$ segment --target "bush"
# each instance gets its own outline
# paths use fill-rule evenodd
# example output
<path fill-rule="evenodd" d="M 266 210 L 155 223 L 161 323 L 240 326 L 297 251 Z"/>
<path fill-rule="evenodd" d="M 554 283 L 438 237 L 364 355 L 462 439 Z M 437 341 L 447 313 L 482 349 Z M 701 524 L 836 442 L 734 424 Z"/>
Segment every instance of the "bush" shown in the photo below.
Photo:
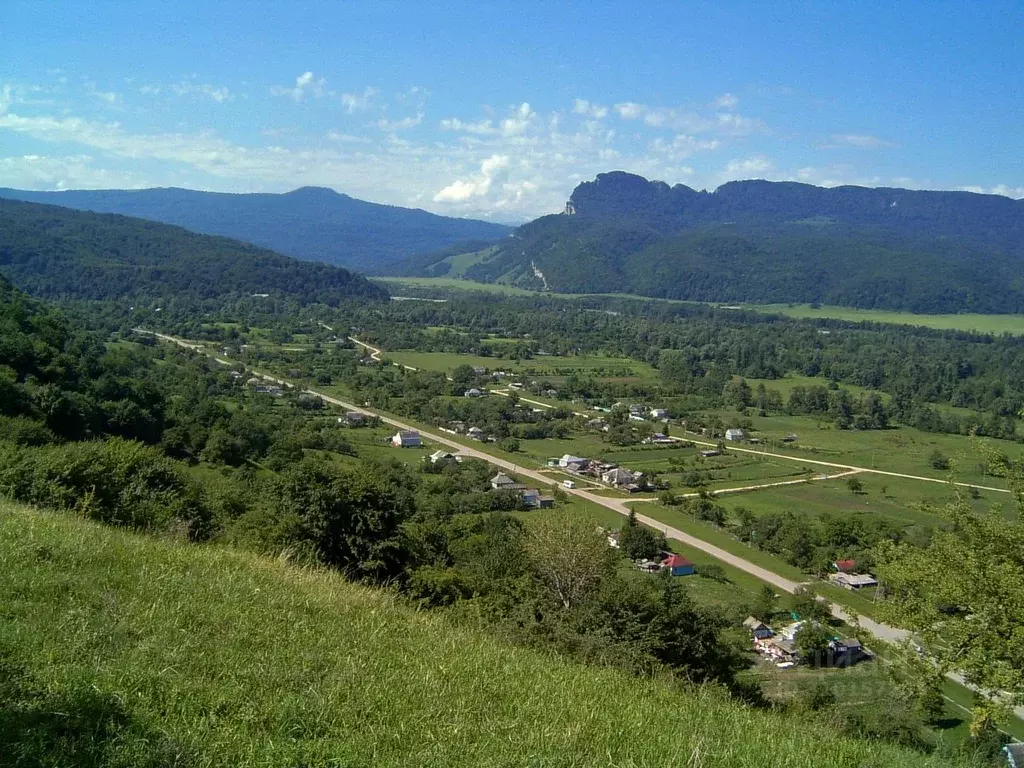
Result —
<path fill-rule="evenodd" d="M 73 510 L 101 522 L 148 530 L 167 530 L 175 523 L 184 524 L 190 537 L 196 539 L 208 538 L 211 523 L 209 510 L 198 488 L 184 479 L 173 462 L 164 457 L 155 449 L 136 442 L 114 438 L 109 440 L 78 443 L 32 449 L 6 444 L 0 452 L 0 493 L 18 500 L 63 510 Z"/>

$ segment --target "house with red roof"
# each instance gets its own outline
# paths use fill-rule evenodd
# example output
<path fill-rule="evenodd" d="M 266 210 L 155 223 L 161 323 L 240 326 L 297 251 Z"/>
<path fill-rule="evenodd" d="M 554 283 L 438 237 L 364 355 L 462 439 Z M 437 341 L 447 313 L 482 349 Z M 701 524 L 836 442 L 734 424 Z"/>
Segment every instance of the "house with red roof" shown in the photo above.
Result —
<path fill-rule="evenodd" d="M 833 563 L 833 568 L 840 573 L 853 573 L 856 567 L 856 560 L 852 559 L 845 559 L 843 560 L 838 560 Z"/>
<path fill-rule="evenodd" d="M 693 575 L 695 572 L 695 564 L 683 556 L 676 554 L 672 554 L 663 561 L 662 565 L 670 570 L 672 576 L 682 576 Z"/>

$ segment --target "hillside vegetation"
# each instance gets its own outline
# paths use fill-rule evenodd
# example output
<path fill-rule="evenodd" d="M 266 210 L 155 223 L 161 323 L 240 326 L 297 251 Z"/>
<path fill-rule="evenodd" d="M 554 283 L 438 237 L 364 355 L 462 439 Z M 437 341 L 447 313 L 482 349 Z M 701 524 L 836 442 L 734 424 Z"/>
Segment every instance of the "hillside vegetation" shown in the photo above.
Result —
<path fill-rule="evenodd" d="M 621 173 L 608 173 L 577 187 L 570 202 L 575 214 L 543 217 L 523 226 L 484 257 L 457 271 L 458 257 L 442 253 L 430 264 L 425 257 L 408 263 L 409 274 L 438 277 L 447 275 L 571 293 L 618 292 L 673 299 L 769 303 L 802 302 L 929 313 L 966 311 L 992 313 L 1024 311 L 1024 285 L 1018 277 L 1023 260 L 1024 204 L 1007 198 L 972 194 L 853 188 L 825 189 L 792 183 L 732 182 L 709 194 Z"/>
<path fill-rule="evenodd" d="M 283 194 L 228 194 L 173 188 L 137 190 L 89 190 L 46 192 L 0 189 L 0 197 L 65 206 L 71 208 L 133 216 L 181 226 L 193 231 L 236 238 L 304 260 L 332 263 L 366 272 L 380 271 L 390 264 L 417 254 L 432 252 L 460 241 L 478 239 L 497 240 L 512 228 L 488 222 L 439 216 L 425 211 L 366 202 L 323 188 L 306 187 Z"/>
<path fill-rule="evenodd" d="M 507 646 L 467 628 L 455 628 L 437 616 L 407 610 L 385 593 L 347 583 L 340 575 L 221 548 L 176 544 L 4 503 L 0 510 L 0 586 L 6 597 L 0 632 L 0 764 L 127 766 L 372 765 L 729 766 L 927 766 L 940 762 L 881 744 L 845 739 L 815 725 L 743 708 L 708 689 L 680 689 L 667 682 L 581 666 L 536 652 Z"/>
<path fill-rule="evenodd" d="M 259 294 L 335 305 L 344 298 L 384 299 L 387 292 L 362 277 L 342 268 L 302 262 L 274 252 L 229 239 L 195 234 L 180 228 L 129 217 L 74 211 L 66 208 L 0 199 L 0 268 L 19 288 L 44 298 L 98 300 L 129 298 L 192 300 Z"/>

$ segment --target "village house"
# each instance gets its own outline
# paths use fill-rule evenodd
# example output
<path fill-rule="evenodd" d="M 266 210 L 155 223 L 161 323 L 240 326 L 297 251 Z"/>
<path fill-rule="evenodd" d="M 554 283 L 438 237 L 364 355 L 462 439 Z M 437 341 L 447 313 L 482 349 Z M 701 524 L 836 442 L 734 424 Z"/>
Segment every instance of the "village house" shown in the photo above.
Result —
<path fill-rule="evenodd" d="M 391 439 L 393 446 L 406 448 L 409 447 L 421 447 L 421 441 L 420 434 L 416 431 L 407 431 L 403 430 L 396 433 Z"/>
<path fill-rule="evenodd" d="M 485 375 L 487 372 L 487 368 L 480 366 L 475 366 L 472 368 L 474 375 L 481 376 Z"/>
<path fill-rule="evenodd" d="M 725 435 L 725 439 L 729 441 L 743 441 L 747 439 L 747 434 L 745 430 L 737 428 L 731 428 L 726 430 Z"/>
<path fill-rule="evenodd" d="M 856 569 L 856 560 L 852 559 L 846 559 L 842 560 L 838 560 L 832 563 L 832 566 L 834 570 L 840 573 L 853 573 Z"/>
<path fill-rule="evenodd" d="M 601 476 L 602 481 L 618 487 L 632 485 L 636 484 L 637 479 L 633 472 L 622 468 L 615 468 L 605 472 Z"/>
<path fill-rule="evenodd" d="M 584 426 L 588 429 L 599 430 L 606 426 L 606 421 L 601 418 L 596 418 L 587 421 Z"/>
<path fill-rule="evenodd" d="M 662 565 L 670 570 L 671 576 L 682 576 L 693 575 L 695 572 L 695 564 L 690 561 L 686 558 L 677 554 L 672 554 L 663 561 Z"/>
<path fill-rule="evenodd" d="M 650 411 L 650 417 L 654 419 L 668 419 L 669 414 L 667 409 L 659 408 L 655 408 Z"/>
<path fill-rule="evenodd" d="M 870 587 L 874 587 L 878 585 L 877 579 L 867 574 L 843 573 L 835 573 L 829 575 L 828 580 L 832 583 L 842 587 L 847 590 L 854 591 Z"/>
<path fill-rule="evenodd" d="M 709 458 L 719 456 L 723 453 L 719 450 L 703 450 L 698 453 L 703 458 Z"/>
<path fill-rule="evenodd" d="M 520 489 L 522 486 L 515 480 L 509 476 L 503 473 L 499 473 L 490 479 L 491 488 L 495 490 L 511 490 Z"/>
<path fill-rule="evenodd" d="M 581 457 L 577 457 L 570 454 L 564 454 L 558 461 L 558 466 L 562 468 L 568 468 L 572 465 L 585 465 L 589 463 L 589 460 Z"/>
<path fill-rule="evenodd" d="M 793 442 L 797 440 L 797 435 L 793 433 L 790 433 L 785 436 L 781 438 L 782 442 L 788 443 Z"/>
<path fill-rule="evenodd" d="M 466 430 L 466 435 L 472 439 L 482 441 L 485 437 L 485 432 L 481 428 L 473 426 Z"/>
<path fill-rule="evenodd" d="M 485 393 L 481 390 L 476 388 L 469 388 L 464 393 L 464 397 L 471 398 L 478 398 L 484 396 Z"/>
<path fill-rule="evenodd" d="M 458 457 L 451 453 L 443 450 L 439 450 L 428 457 L 431 464 L 446 463 L 453 460 L 457 460 Z"/>
<path fill-rule="evenodd" d="M 750 616 L 743 622 L 743 626 L 749 630 L 755 640 L 763 640 L 771 637 L 775 634 L 771 627 L 752 616 Z"/>
<path fill-rule="evenodd" d="M 365 414 L 357 411 L 350 411 L 345 413 L 344 417 L 338 419 L 339 422 L 346 421 L 349 425 L 356 426 L 361 425 L 365 422 L 366 416 Z"/>
<path fill-rule="evenodd" d="M 532 508 L 549 508 L 554 505 L 554 501 L 553 497 L 543 496 L 539 490 L 527 488 L 522 490 L 522 499 L 525 506 Z"/>
<path fill-rule="evenodd" d="M 465 422 L 456 420 L 449 422 L 450 429 L 459 434 L 462 434 L 466 432 L 466 426 Z"/>
<path fill-rule="evenodd" d="M 642 417 L 646 414 L 647 410 L 646 406 L 639 404 L 633 404 L 629 406 L 630 414 L 634 416 L 640 416 Z"/>
<path fill-rule="evenodd" d="M 640 442 L 647 444 L 652 444 L 659 445 L 672 444 L 674 441 L 669 437 L 663 433 L 656 433 Z"/>

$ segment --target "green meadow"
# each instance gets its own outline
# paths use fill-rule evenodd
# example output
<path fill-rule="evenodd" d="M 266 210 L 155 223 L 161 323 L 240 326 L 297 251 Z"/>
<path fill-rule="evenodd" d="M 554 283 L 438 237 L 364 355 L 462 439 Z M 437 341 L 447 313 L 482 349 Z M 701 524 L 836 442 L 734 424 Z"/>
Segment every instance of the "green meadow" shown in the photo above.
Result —
<path fill-rule="evenodd" d="M 715 691 L 575 664 L 550 654 L 511 646 L 468 627 L 452 626 L 443 616 L 411 610 L 389 593 L 356 586 L 333 573 L 218 547 L 189 545 L 102 527 L 79 519 L 5 504 L 0 517 L 0 586 L 5 596 L 0 633 L 1 759 L 9 765 L 170 766 L 653 766 L 696 764 L 710 768 L 913 766 L 940 765 L 935 759 L 879 743 L 844 738 L 822 725 L 746 708 Z"/>

